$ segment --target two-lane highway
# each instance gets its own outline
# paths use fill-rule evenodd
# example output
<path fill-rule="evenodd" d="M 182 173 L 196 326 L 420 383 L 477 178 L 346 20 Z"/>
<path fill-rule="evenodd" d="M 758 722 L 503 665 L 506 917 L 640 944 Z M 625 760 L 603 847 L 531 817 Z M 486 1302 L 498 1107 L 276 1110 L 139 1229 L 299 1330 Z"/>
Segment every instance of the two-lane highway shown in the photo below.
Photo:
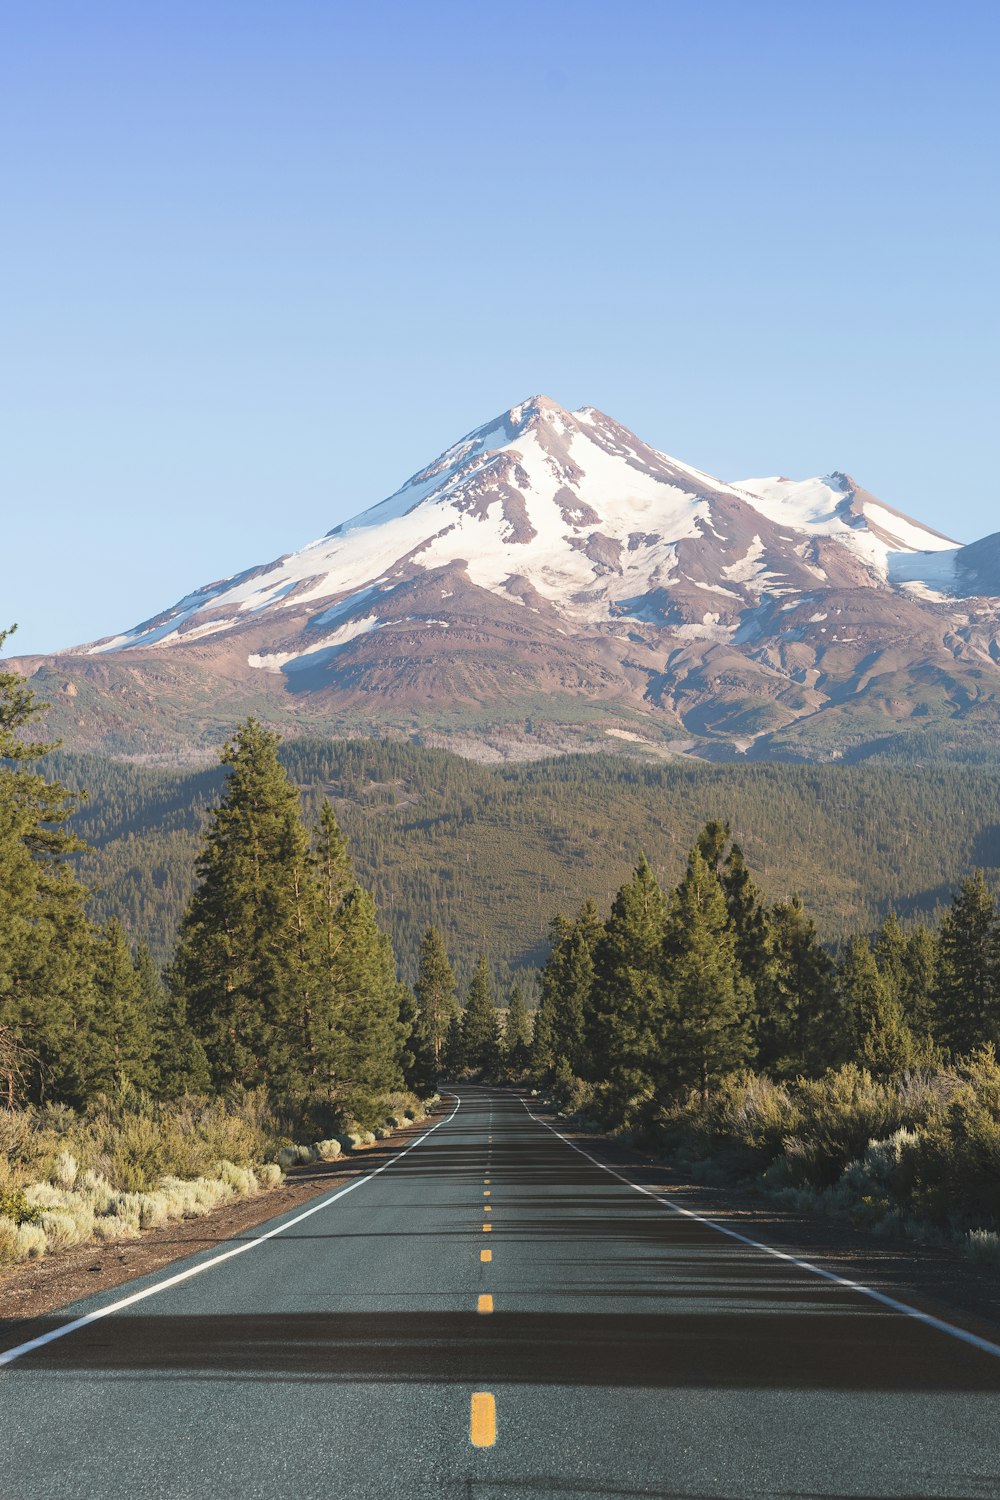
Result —
<path fill-rule="evenodd" d="M 1000 1496 L 1000 1354 L 735 1238 L 632 1187 L 534 1119 L 520 1100 L 501 1091 L 463 1087 L 458 1107 L 381 1171 L 235 1242 L 50 1318 L 41 1343 L 18 1353 L 13 1333 L 0 1344 L 1 1500 L 304 1497 L 650 1497 Z"/>

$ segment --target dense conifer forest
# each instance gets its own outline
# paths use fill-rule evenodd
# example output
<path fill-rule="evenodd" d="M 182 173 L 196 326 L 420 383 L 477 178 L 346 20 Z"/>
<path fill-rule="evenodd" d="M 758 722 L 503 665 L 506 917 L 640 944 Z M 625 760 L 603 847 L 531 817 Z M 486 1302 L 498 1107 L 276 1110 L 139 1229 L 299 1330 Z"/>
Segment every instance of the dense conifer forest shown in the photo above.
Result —
<path fill-rule="evenodd" d="M 419 939 L 430 921 L 441 929 L 462 984 L 469 983 L 479 952 L 487 953 L 497 984 L 545 962 L 547 924 L 558 911 L 574 910 L 588 897 L 607 904 L 642 850 L 667 881 L 679 878 L 698 829 L 716 816 L 727 819 L 763 889 L 772 900 L 802 895 L 825 942 L 843 943 L 856 931 L 872 931 L 892 908 L 903 920 L 940 911 L 959 878 L 982 866 L 991 885 L 1000 873 L 1000 780 L 987 768 L 963 766 L 650 765 L 613 756 L 579 756 L 495 769 L 407 743 L 368 741 L 285 742 L 278 752 L 291 780 L 301 788 L 307 822 L 327 797 L 348 838 L 360 881 L 372 892 L 408 982 L 415 980 Z M 67 787 L 89 793 L 69 826 L 95 850 L 79 857 L 79 876 L 97 889 L 89 908 L 101 921 L 116 917 L 166 963 L 195 880 L 194 863 L 207 809 L 220 796 L 222 769 L 176 771 L 55 753 L 46 762 Z"/>

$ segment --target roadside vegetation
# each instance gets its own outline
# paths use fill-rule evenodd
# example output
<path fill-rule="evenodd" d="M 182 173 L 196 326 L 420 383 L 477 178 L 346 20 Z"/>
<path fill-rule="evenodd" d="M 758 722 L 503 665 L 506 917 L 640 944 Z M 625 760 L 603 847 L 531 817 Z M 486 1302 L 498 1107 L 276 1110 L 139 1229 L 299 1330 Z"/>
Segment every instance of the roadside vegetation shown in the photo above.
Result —
<path fill-rule="evenodd" d="M 708 823 L 690 853 L 684 878 L 667 891 L 643 858 L 604 916 L 588 901 L 574 919 L 556 918 L 534 1031 L 529 1074 L 565 1111 L 626 1136 L 714 1184 L 752 1183 L 784 1206 L 838 1214 L 883 1233 L 963 1242 L 974 1259 L 1000 1262 L 1000 1072 L 995 1051 L 1000 1034 L 1000 919 L 980 871 L 962 881 L 938 925 L 903 925 L 892 912 L 873 935 L 854 936 L 836 961 L 820 941 L 801 901 L 767 902 L 725 824 Z"/>
<path fill-rule="evenodd" d="M 120 921 L 94 922 L 73 865 L 82 845 L 66 828 L 78 799 L 40 769 L 50 748 L 30 737 L 40 709 L 27 682 L 0 672 L 0 1266 L 92 1239 L 124 1239 L 175 1217 L 191 1217 L 280 1181 L 282 1168 L 365 1146 L 422 1116 L 434 1086 L 433 1044 L 413 994 L 398 982 L 392 945 L 379 926 L 374 900 L 355 878 L 345 838 L 327 802 L 307 828 L 298 793 L 277 759 L 277 739 L 252 720 L 238 727 L 222 754 L 227 774 L 219 801 L 209 813 L 191 894 L 172 961 L 161 973 L 145 943 L 134 944 Z"/>

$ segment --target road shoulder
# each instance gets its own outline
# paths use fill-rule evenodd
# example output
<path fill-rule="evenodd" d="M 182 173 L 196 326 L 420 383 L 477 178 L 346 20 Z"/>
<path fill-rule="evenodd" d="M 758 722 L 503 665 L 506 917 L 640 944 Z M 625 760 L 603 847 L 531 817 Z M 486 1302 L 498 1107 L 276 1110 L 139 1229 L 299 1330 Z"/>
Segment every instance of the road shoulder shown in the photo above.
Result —
<path fill-rule="evenodd" d="M 683 1172 L 608 1137 L 588 1131 L 539 1107 L 538 1101 L 521 1095 L 536 1117 L 600 1163 L 635 1183 L 691 1212 L 756 1241 L 816 1263 L 826 1269 L 894 1297 L 947 1322 L 954 1322 L 993 1342 L 1000 1342 L 1000 1269 L 970 1263 L 959 1250 L 883 1238 L 838 1219 L 780 1209 L 749 1187 L 709 1187 L 692 1181 Z"/>
<path fill-rule="evenodd" d="M 217 1247 L 268 1221 L 291 1212 L 305 1204 L 381 1167 L 448 1112 L 440 1107 L 424 1119 L 394 1133 L 391 1139 L 331 1162 L 291 1169 L 279 1187 L 223 1205 L 201 1218 L 176 1220 L 135 1240 L 87 1244 L 20 1265 L 0 1277 L 0 1347 L 15 1343 L 27 1323 L 75 1302 L 147 1275 L 177 1260 Z"/>

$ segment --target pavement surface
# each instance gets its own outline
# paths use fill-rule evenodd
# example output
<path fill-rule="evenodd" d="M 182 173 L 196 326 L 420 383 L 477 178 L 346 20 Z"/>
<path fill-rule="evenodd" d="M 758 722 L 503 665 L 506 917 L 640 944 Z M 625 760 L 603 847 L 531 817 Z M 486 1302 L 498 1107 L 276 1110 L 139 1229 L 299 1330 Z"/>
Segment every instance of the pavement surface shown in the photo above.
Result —
<path fill-rule="evenodd" d="M 350 1497 L 521 1500 L 570 1497 L 1000 1497 L 1000 1349 L 969 1325 L 937 1326 L 728 1234 L 636 1188 L 565 1141 L 509 1093 L 468 1087 L 453 1111 L 377 1171 L 222 1246 L 39 1320 L 0 1347 L 0 1497 L 4 1500 L 156 1500 Z"/>

